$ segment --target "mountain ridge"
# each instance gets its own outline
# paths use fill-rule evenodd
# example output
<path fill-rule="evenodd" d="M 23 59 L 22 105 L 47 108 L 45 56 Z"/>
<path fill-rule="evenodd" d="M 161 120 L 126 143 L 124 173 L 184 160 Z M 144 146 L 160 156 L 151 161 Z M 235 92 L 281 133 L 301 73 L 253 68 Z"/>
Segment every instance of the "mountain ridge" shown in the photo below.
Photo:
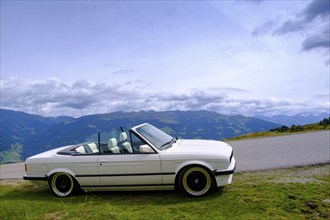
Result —
<path fill-rule="evenodd" d="M 299 113 L 301 114 L 289 115 L 282 115 L 284 114 L 279 115 L 269 116 L 255 115 L 254 117 L 274 123 L 284 125 L 289 127 L 293 125 L 303 125 L 316 123 L 322 120 L 322 119 L 330 117 L 330 113 L 321 113 L 317 114 L 313 113 Z"/>
<path fill-rule="evenodd" d="M 116 112 L 101 114 L 88 115 L 77 118 L 63 116 L 54 118 L 14 111 L 10 110 L 0 109 L 1 117 L 1 140 L 0 145 L 2 151 L 10 150 L 12 145 L 17 144 L 22 145 L 23 150 L 22 159 L 37 153 L 56 147 L 90 141 L 95 141 L 97 138 L 97 133 L 99 130 L 105 142 L 110 136 L 118 138 L 122 126 L 126 131 L 133 126 L 146 122 L 152 124 L 173 136 L 183 138 L 213 139 L 218 140 L 245 134 L 250 132 L 268 130 L 279 126 L 280 125 L 251 117 L 247 117 L 238 115 L 232 116 L 223 115 L 219 113 L 202 110 L 203 111 L 166 111 L 162 112 L 150 111 L 128 112 Z"/>

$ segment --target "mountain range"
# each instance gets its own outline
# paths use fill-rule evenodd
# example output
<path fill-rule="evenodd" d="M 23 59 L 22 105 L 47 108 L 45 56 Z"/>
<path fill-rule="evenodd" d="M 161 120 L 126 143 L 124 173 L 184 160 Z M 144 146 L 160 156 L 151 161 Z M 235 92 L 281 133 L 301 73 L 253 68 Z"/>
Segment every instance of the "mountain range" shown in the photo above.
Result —
<path fill-rule="evenodd" d="M 293 125 L 303 125 L 316 123 L 326 118 L 330 117 L 330 113 L 321 113 L 317 114 L 313 113 L 300 113 L 302 114 L 290 115 L 279 115 L 269 116 L 265 116 L 257 115 L 253 117 L 278 124 L 284 125 L 289 127 Z"/>
<path fill-rule="evenodd" d="M 136 125 L 147 122 L 159 128 L 173 136 L 181 138 L 189 138 L 212 139 L 219 140 L 257 131 L 268 130 L 280 126 L 278 124 L 251 117 L 246 117 L 238 115 L 234 116 L 227 116 L 215 112 L 205 111 L 168 111 L 160 112 L 150 111 L 128 112 L 116 112 L 105 114 L 101 114 L 89 115 L 77 118 L 64 116 L 60 117 L 46 117 L 9 110 L 0 109 L 0 125 L 1 137 L 0 142 L 1 152 L 10 151 L 13 145 L 22 146 L 21 159 L 25 159 L 27 157 L 55 147 L 97 140 L 97 132 L 100 130 L 102 141 L 106 141 L 111 137 L 118 137 L 121 131 L 120 127 L 127 131 L 130 128 Z"/>
<path fill-rule="evenodd" d="M 292 124 L 299 125 L 310 123 L 315 123 L 330 115 L 326 114 L 317 115 L 309 114 L 290 116 L 281 115 L 270 117 L 261 116 L 251 117 L 247 117 L 238 115 L 232 116 L 223 115 L 215 112 L 205 111 L 168 111 L 160 112 L 150 111 L 128 112 L 116 112 L 105 114 L 101 114 L 89 115 L 77 118 L 67 116 L 55 117 L 45 117 L 38 115 L 4 109 L 0 109 L 0 130 L 1 134 L 0 143 L 0 157 L 2 164 L 5 156 L 7 159 L 15 156 L 15 161 L 24 159 L 29 156 L 36 154 L 55 147 L 97 140 L 97 133 L 100 132 L 102 141 L 106 141 L 111 137 L 118 137 L 122 127 L 126 132 L 130 128 L 136 125 L 147 122 L 159 128 L 173 136 L 181 138 L 202 139 L 210 139 L 219 140 L 233 137 L 253 132 L 268 130 L 284 125 L 291 126 Z"/>

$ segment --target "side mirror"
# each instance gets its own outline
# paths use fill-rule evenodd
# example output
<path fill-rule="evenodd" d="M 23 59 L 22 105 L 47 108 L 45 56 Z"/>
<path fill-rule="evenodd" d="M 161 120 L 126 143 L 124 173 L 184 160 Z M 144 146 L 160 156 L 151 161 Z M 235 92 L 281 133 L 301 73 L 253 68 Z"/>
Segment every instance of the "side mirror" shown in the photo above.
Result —
<path fill-rule="evenodd" d="M 140 153 L 155 153 L 155 151 L 148 145 L 141 145 L 139 148 Z"/>

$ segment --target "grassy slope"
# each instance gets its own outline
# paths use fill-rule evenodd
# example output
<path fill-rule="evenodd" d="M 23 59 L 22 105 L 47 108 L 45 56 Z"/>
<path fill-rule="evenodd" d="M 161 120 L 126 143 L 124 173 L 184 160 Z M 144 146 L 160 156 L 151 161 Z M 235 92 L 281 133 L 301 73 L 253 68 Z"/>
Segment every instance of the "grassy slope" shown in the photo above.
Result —
<path fill-rule="evenodd" d="M 251 133 L 236 137 L 228 139 L 225 140 L 238 140 L 254 138 L 270 137 L 275 136 L 287 135 L 301 133 L 314 132 L 319 131 L 330 130 L 330 125 L 308 124 L 310 125 L 305 125 L 301 126 L 301 130 L 299 131 L 290 131 L 290 130 L 285 132 L 273 131 L 269 131 L 257 132 Z"/>
<path fill-rule="evenodd" d="M 179 193 L 170 191 L 158 192 L 119 192 L 85 193 L 69 198 L 58 198 L 52 195 L 48 187 L 38 187 L 27 181 L 19 180 L 0 180 L 0 219 L 268 219 L 295 219 L 330 218 L 330 203 L 325 201 L 330 200 L 330 165 L 260 172 L 242 173 L 235 174 L 233 183 L 222 190 L 218 190 L 205 197 L 199 198 L 189 198 Z"/>

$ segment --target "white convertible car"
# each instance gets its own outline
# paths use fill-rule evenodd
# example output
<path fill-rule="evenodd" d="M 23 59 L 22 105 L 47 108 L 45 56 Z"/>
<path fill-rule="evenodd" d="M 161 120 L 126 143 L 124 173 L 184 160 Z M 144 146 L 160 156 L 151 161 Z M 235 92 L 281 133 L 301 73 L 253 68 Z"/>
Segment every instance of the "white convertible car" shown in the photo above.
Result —
<path fill-rule="evenodd" d="M 55 195 L 62 197 L 68 196 L 80 189 L 87 191 L 113 191 L 156 190 L 172 190 L 177 188 L 192 196 L 202 196 L 208 193 L 215 187 L 220 187 L 231 183 L 235 167 L 232 147 L 222 141 L 198 140 L 187 140 L 174 138 L 153 126 L 147 123 L 136 126 L 129 130 L 129 140 L 125 132 L 120 133 L 119 140 L 112 138 L 106 143 L 100 143 L 100 134 L 97 143 L 86 143 L 58 148 L 27 158 L 25 166 L 26 174 L 23 178 L 27 180 L 47 182 Z"/>

